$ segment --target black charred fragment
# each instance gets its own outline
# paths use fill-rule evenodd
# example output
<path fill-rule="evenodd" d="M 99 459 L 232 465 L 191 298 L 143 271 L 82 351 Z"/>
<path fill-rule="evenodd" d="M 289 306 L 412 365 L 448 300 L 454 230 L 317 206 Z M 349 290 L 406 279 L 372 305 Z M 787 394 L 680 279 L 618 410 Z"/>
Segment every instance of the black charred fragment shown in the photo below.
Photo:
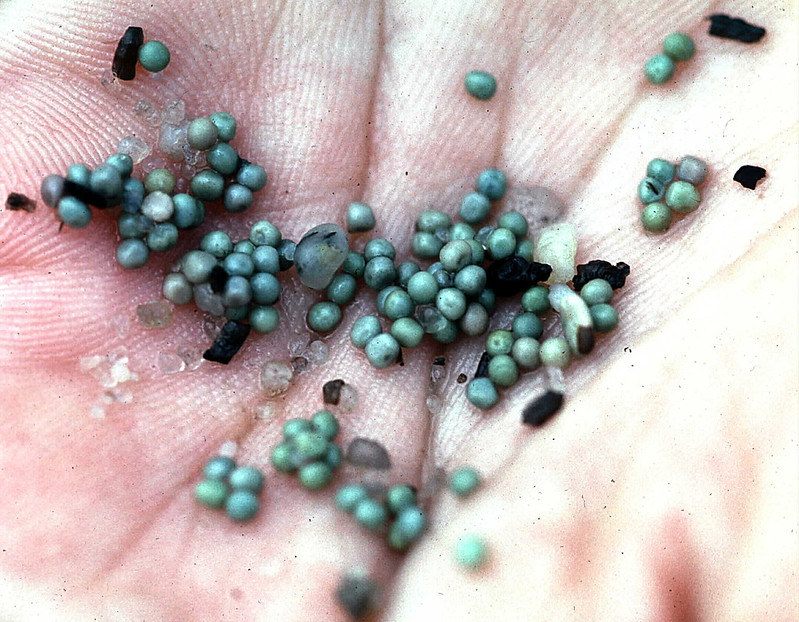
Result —
<path fill-rule="evenodd" d="M 750 165 L 744 165 L 739 168 L 732 179 L 737 182 L 747 189 L 754 190 L 758 182 L 766 176 L 766 170 L 762 167 Z"/>
<path fill-rule="evenodd" d="M 553 390 L 548 390 L 542 395 L 534 400 L 525 407 L 522 413 L 522 422 L 527 425 L 540 426 L 547 422 L 549 419 L 561 409 L 564 401 L 564 394 Z"/>
<path fill-rule="evenodd" d="M 245 324 L 235 320 L 227 321 L 216 338 L 211 347 L 204 352 L 203 358 L 212 362 L 217 362 L 223 364 L 228 364 L 235 354 L 239 351 L 250 332 L 251 328 L 249 324 Z"/>
<path fill-rule="evenodd" d="M 291 362 L 292 368 L 295 374 L 305 373 L 310 367 L 310 363 L 307 358 L 301 356 L 297 356 L 293 358 L 292 357 Z"/>
<path fill-rule="evenodd" d="M 619 262 L 614 266 L 608 262 L 603 260 L 593 260 L 585 264 L 581 264 L 576 267 L 577 273 L 572 280 L 575 291 L 579 292 L 586 283 L 594 279 L 600 278 L 606 280 L 614 290 L 623 287 L 627 277 L 630 273 L 630 266 L 623 262 Z"/>
<path fill-rule="evenodd" d="M 135 79 L 136 68 L 139 50 L 144 41 L 142 28 L 130 26 L 126 30 L 122 37 L 119 41 L 115 52 L 112 64 L 112 72 L 118 79 L 127 81 Z"/>
<path fill-rule="evenodd" d="M 510 296 L 525 291 L 537 283 L 548 279 L 551 273 L 551 267 L 537 262 L 529 262 L 522 257 L 515 255 L 493 262 L 487 270 L 487 288 L 492 289 L 497 296 Z"/>
<path fill-rule="evenodd" d="M 339 405 L 340 397 L 341 388 L 347 383 L 342 379 L 335 379 L 327 382 L 322 386 L 323 396 L 323 402 L 327 404 Z"/>
<path fill-rule="evenodd" d="M 446 358 L 443 356 L 436 356 L 433 360 L 433 365 L 436 366 L 445 366 L 446 364 Z"/>
<path fill-rule="evenodd" d="M 547 264 L 531 261 L 528 270 L 528 275 L 531 279 L 532 285 L 545 281 L 549 278 L 552 272 L 552 268 Z"/>
<path fill-rule="evenodd" d="M 764 28 L 750 24 L 740 18 L 733 18 L 724 14 L 714 14 L 709 17 L 711 22 L 709 30 L 709 34 L 717 37 L 730 39 L 745 43 L 755 43 L 761 40 L 766 33 Z"/>
<path fill-rule="evenodd" d="M 466 382 L 468 378 L 464 373 L 460 373 L 457 377 L 456 381 L 458 384 L 462 384 Z"/>
<path fill-rule="evenodd" d="M 589 326 L 579 326 L 577 333 L 577 348 L 579 354 L 586 354 L 590 353 L 594 346 L 594 334 L 593 327 Z"/>
<path fill-rule="evenodd" d="M 222 266 L 216 265 L 211 271 L 209 277 L 208 282 L 213 292 L 217 294 L 222 293 L 224 290 L 229 277 L 228 273 Z"/>
<path fill-rule="evenodd" d="M 365 577 L 353 575 L 348 575 L 343 577 L 338 586 L 336 591 L 336 595 L 339 602 L 353 619 L 362 619 L 373 609 L 375 597 L 377 589 L 375 583 Z"/>
<path fill-rule="evenodd" d="M 488 377 L 488 367 L 492 357 L 488 352 L 483 352 L 479 361 L 475 374 L 474 378 Z"/>
<path fill-rule="evenodd" d="M 25 195 L 20 193 L 13 192 L 8 195 L 5 206 L 8 210 L 15 211 L 22 210 L 28 212 L 33 212 L 36 206 L 36 202 Z"/>
<path fill-rule="evenodd" d="M 71 196 L 80 200 L 88 205 L 94 206 L 101 209 L 104 209 L 112 206 L 112 202 L 100 194 L 92 190 L 88 187 L 65 178 L 63 190 L 63 196 Z"/>

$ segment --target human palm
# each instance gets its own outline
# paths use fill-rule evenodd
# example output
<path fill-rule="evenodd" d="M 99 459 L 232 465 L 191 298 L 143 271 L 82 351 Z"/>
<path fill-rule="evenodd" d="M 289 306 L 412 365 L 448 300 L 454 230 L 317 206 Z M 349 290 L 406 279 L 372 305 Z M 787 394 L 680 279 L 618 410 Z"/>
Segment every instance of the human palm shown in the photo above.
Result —
<path fill-rule="evenodd" d="M 339 577 L 350 566 L 364 566 L 384 588 L 384 619 L 785 619 L 796 614 L 796 392 L 795 285 L 784 259 L 796 250 L 796 89 L 792 2 L 754 9 L 739 2 L 716 8 L 768 26 L 768 37 L 755 47 L 707 37 L 704 4 L 462 2 L 325 5 L 318 3 L 116 3 L 6 0 L 0 7 L 1 191 L 36 195 L 39 179 L 78 160 L 95 166 L 132 131 L 152 142 L 156 131 L 130 113 L 136 100 L 181 97 L 195 116 L 227 109 L 239 118 L 238 150 L 267 169 L 270 183 L 241 217 L 214 210 L 200 231 L 184 232 L 179 247 L 131 273 L 114 263 L 115 224 L 101 213 L 86 230 L 61 230 L 48 209 L 0 216 L 0 385 L 3 397 L 0 611 L 5 619 L 344 620 L 332 594 Z M 458 197 L 484 167 L 505 170 L 511 185 L 548 185 L 564 199 L 579 236 L 578 262 L 599 258 L 631 264 L 628 286 L 616 293 L 621 325 L 567 371 L 568 402 L 561 414 L 543 429 L 525 429 L 518 417 L 536 382 L 525 378 L 489 413 L 474 411 L 455 377 L 474 370 L 482 338 L 406 351 L 404 366 L 375 371 L 349 343 L 349 325 L 374 304 L 365 291 L 346 309 L 344 323 L 328 339 L 330 361 L 302 375 L 265 416 L 258 369 L 266 360 L 284 360 L 312 296 L 288 280 L 281 308 L 283 331 L 251 339 L 231 364 L 166 375 L 155 364 L 159 352 L 207 345 L 200 312 L 191 306 L 176 309 L 173 327 L 150 331 L 133 321 L 125 338 L 109 326 L 115 317 L 133 318 L 136 305 L 159 298 L 161 280 L 172 262 L 214 227 L 239 239 L 256 219 L 268 219 L 295 241 L 316 223 L 338 222 L 352 199 L 374 206 L 380 234 L 407 256 L 415 214 L 428 206 L 454 213 Z M 381 440 L 393 456 L 390 481 L 423 485 L 438 469 L 473 464 L 488 478 L 481 492 L 468 502 L 433 498 L 429 534 L 406 556 L 396 554 L 332 507 L 332 488 L 311 493 L 267 465 L 283 421 L 321 408 L 321 384 L 342 376 L 360 392 L 358 407 L 341 418 L 343 443 L 357 435 Z M 700 208 L 657 237 L 643 235 L 633 190 L 652 156 L 676 160 L 689 152 L 708 161 L 712 170 Z M 266 469 L 262 512 L 251 523 L 237 524 L 195 502 L 192 491 L 204 461 L 228 439 L 239 442 L 238 461 Z M 99 86 L 118 37 L 132 23 L 169 46 L 174 59 L 159 81 L 141 74 L 119 92 Z M 139 376 L 129 404 L 113 404 L 101 420 L 89 415 L 101 387 L 77 361 L 122 346 Z M 681 28 L 695 37 L 699 53 L 664 87 L 646 84 L 640 68 L 668 32 Z M 463 531 L 484 533 L 493 554 L 485 571 L 468 576 L 452 562 L 452 545 Z M 498 76 L 499 94 L 487 103 L 464 94 L 462 75 L 477 67 Z M 426 410 L 431 362 L 439 354 L 447 359 L 437 415 Z M 752 193 L 730 181 L 741 164 L 761 164 L 770 174 Z"/>

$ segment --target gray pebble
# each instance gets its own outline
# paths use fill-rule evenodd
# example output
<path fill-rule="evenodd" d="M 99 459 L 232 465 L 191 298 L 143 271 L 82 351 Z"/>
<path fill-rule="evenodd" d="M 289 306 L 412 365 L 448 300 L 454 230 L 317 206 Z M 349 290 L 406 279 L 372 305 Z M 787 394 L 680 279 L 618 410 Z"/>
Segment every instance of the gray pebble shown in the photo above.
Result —
<path fill-rule="evenodd" d="M 691 156 L 684 156 L 680 162 L 677 169 L 677 177 L 679 180 L 686 181 L 695 186 L 699 186 L 705 181 L 708 171 L 707 165 L 701 159 Z"/>
<path fill-rule="evenodd" d="M 41 193 L 42 199 L 46 205 L 55 208 L 62 196 L 65 180 L 60 175 L 52 174 L 45 177 L 41 185 Z"/>
<path fill-rule="evenodd" d="M 303 284 L 312 289 L 319 290 L 324 289 L 329 285 L 338 269 L 343 263 L 348 251 L 348 240 L 342 227 L 332 223 L 326 223 L 313 228 L 306 233 L 296 247 L 293 259 L 298 274 Z"/>
<path fill-rule="evenodd" d="M 391 465 L 390 457 L 386 449 L 378 442 L 361 437 L 356 437 L 349 444 L 346 451 L 345 457 L 348 462 L 356 466 L 384 470 L 389 469 Z"/>

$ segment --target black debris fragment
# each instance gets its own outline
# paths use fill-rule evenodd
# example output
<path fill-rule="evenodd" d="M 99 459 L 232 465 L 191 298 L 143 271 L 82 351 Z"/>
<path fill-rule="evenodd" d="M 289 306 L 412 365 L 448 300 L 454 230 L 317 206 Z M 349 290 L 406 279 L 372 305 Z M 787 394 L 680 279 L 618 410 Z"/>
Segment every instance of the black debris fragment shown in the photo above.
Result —
<path fill-rule="evenodd" d="M 370 479 L 361 481 L 361 484 L 370 498 L 381 501 L 384 501 L 388 488 L 384 482 Z"/>
<path fill-rule="evenodd" d="M 216 294 L 219 294 L 223 292 L 230 275 L 228 273 L 221 265 L 217 265 L 212 268 L 208 279 L 212 292 Z"/>
<path fill-rule="evenodd" d="M 292 368 L 295 374 L 305 373 L 310 367 L 310 363 L 307 358 L 301 356 L 297 356 L 293 358 L 292 357 L 291 362 Z"/>
<path fill-rule="evenodd" d="M 336 590 L 336 595 L 339 602 L 354 620 L 362 619 L 373 609 L 377 588 L 374 582 L 361 574 L 349 573 L 342 578 Z"/>
<path fill-rule="evenodd" d="M 345 457 L 348 462 L 356 466 L 375 469 L 386 470 L 391 467 L 391 461 L 387 450 L 379 443 L 375 441 L 361 437 L 355 437 L 349 444 L 346 451 Z"/>
<path fill-rule="evenodd" d="M 204 352 L 203 359 L 224 364 L 228 364 L 233 357 L 240 349 L 249 334 L 251 329 L 250 325 L 234 320 L 227 321 L 216 338 L 211 347 Z"/>
<path fill-rule="evenodd" d="M 608 262 L 603 260 L 592 260 L 585 264 L 581 264 L 576 267 L 577 273 L 572 280 L 575 291 L 579 292 L 586 283 L 596 278 L 605 279 L 614 290 L 623 287 L 627 277 L 630 273 L 630 266 L 623 262 L 619 262 L 614 266 Z"/>
<path fill-rule="evenodd" d="M 97 192 L 93 191 L 88 187 L 67 179 L 64 181 L 63 196 L 72 196 L 89 205 L 102 209 L 112 206 L 112 201 Z"/>
<path fill-rule="evenodd" d="M 593 326 L 579 326 L 577 333 L 577 345 L 578 353 L 583 354 L 589 354 L 595 345 Z"/>
<path fill-rule="evenodd" d="M 336 379 L 328 381 L 324 384 L 322 389 L 323 393 L 323 400 L 325 404 L 330 404 L 337 405 L 339 404 L 341 388 L 347 383 L 342 379 Z"/>
<path fill-rule="evenodd" d="M 483 352 L 479 361 L 475 374 L 474 378 L 488 377 L 488 367 L 492 357 L 488 352 Z"/>
<path fill-rule="evenodd" d="M 732 179 L 748 189 L 754 190 L 758 182 L 766 176 L 766 170 L 762 167 L 750 165 L 744 165 L 739 168 Z"/>
<path fill-rule="evenodd" d="M 135 79 L 136 67 L 138 59 L 139 48 L 143 45 L 143 28 L 130 26 L 126 30 L 122 37 L 119 41 L 115 52 L 112 64 L 112 72 L 118 79 L 127 81 Z"/>
<path fill-rule="evenodd" d="M 766 33 L 764 28 L 750 24 L 740 18 L 733 18 L 727 15 L 721 14 L 714 14 L 709 17 L 711 22 L 709 30 L 709 34 L 717 37 L 731 39 L 745 43 L 755 43 L 761 40 Z"/>
<path fill-rule="evenodd" d="M 446 358 L 443 356 L 436 356 L 433 360 L 433 365 L 436 366 L 445 366 L 446 364 Z"/>
<path fill-rule="evenodd" d="M 531 285 L 534 285 L 540 282 L 546 281 L 550 277 L 552 270 L 550 265 L 533 261 L 529 263 L 528 274 L 531 281 Z"/>
<path fill-rule="evenodd" d="M 13 192 L 8 195 L 5 205 L 6 209 L 13 211 L 22 210 L 28 212 L 33 212 L 36 206 L 36 202 L 25 195 L 20 193 Z"/>
<path fill-rule="evenodd" d="M 558 391 L 548 390 L 542 395 L 534 400 L 525 407 L 522 413 L 522 423 L 534 426 L 541 426 L 560 410 L 564 401 L 564 395 Z"/>
<path fill-rule="evenodd" d="M 456 381 L 458 384 L 462 384 L 466 382 L 468 378 L 465 373 L 460 373 L 457 377 Z"/>
<path fill-rule="evenodd" d="M 492 289 L 497 296 L 510 296 L 525 291 L 537 283 L 548 279 L 551 273 L 551 269 L 549 265 L 536 262 L 529 262 L 522 257 L 514 255 L 494 262 L 487 268 L 487 288 Z"/>

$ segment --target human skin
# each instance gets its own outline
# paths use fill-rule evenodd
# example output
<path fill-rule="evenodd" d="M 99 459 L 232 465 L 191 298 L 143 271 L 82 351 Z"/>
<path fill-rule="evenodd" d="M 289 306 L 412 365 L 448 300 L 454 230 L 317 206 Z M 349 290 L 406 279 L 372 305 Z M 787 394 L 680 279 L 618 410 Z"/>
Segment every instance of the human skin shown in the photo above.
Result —
<path fill-rule="evenodd" d="M 797 618 L 797 298 L 797 58 L 795 3 L 619 3 L 428 2 L 378 3 L 162 2 L 74 2 L 5 0 L 0 7 L 0 197 L 14 190 L 37 198 L 40 178 L 78 161 L 96 166 L 133 131 L 151 141 L 156 133 L 130 112 L 137 99 L 183 98 L 191 115 L 230 110 L 240 121 L 235 147 L 268 170 L 269 182 L 246 215 L 227 215 L 214 209 L 200 231 L 182 233 L 179 247 L 132 273 L 116 266 L 114 222 L 101 212 L 85 230 L 59 229 L 50 208 L 0 214 L 0 474 L 0 617 L 4 619 L 115 620 L 345 620 L 332 595 L 340 574 L 353 565 L 367 568 L 384 590 L 380 620 L 691 620 L 784 620 Z M 405 353 L 405 366 L 375 371 L 348 341 L 349 326 L 373 304 L 364 290 L 329 339 L 330 361 L 298 377 L 265 419 L 253 416 L 265 400 L 257 379 L 264 360 L 288 360 L 288 342 L 311 298 L 287 282 L 281 310 L 287 331 L 252 338 L 231 364 L 164 376 L 155 357 L 182 344 L 205 347 L 200 314 L 190 305 L 176 309 L 172 327 L 147 331 L 135 321 L 135 305 L 159 298 L 161 280 L 174 260 L 215 227 L 242 238 L 253 220 L 268 218 L 293 240 L 320 222 L 341 222 L 348 202 L 362 199 L 376 210 L 378 229 L 407 257 L 415 213 L 428 205 L 456 211 L 449 199 L 489 166 L 503 169 L 512 185 L 548 185 L 564 199 L 579 234 L 578 262 L 599 258 L 630 263 L 632 274 L 614 299 L 621 325 L 567 371 L 568 402 L 557 418 L 539 430 L 520 426 L 520 411 L 539 384 L 527 375 L 487 414 L 471 408 L 455 376 L 473 371 L 482 348 L 480 337 L 444 347 L 429 343 Z M 479 493 L 466 502 L 445 493 L 431 500 L 429 534 L 408 554 L 400 557 L 331 506 L 335 485 L 313 494 L 267 464 L 283 420 L 321 408 L 321 384 L 334 377 L 346 378 L 360 393 L 358 408 L 341 417 L 343 443 L 358 435 L 382 440 L 393 457 L 390 481 L 422 485 L 436 469 L 472 465 L 487 478 Z M 661 235 L 644 235 L 635 190 L 652 156 L 676 160 L 687 153 L 703 158 L 712 169 L 698 208 Z M 268 477 L 258 518 L 241 526 L 195 502 L 192 491 L 204 462 L 231 438 L 239 442 L 238 461 L 262 467 Z M 120 34 L 132 23 L 169 46 L 173 60 L 159 81 L 144 72 L 117 92 L 99 85 Z M 102 420 L 89 416 L 101 386 L 77 361 L 122 345 L 129 349 L 130 367 L 139 374 L 130 404 L 111 405 Z M 642 65 L 673 29 L 693 35 L 698 53 L 664 86 L 646 84 Z M 704 17 L 712 11 L 740 15 L 769 29 L 765 40 L 751 46 L 709 37 Z M 464 532 L 480 532 L 490 545 L 490 561 L 480 573 L 468 574 L 453 563 L 453 545 Z M 498 93 L 489 103 L 470 99 L 461 86 L 466 70 L 488 69 L 498 78 Z M 432 417 L 425 408 L 431 362 L 438 354 L 448 357 L 440 412 Z M 762 165 L 769 173 L 753 192 L 731 181 L 742 164 Z M 117 315 L 134 319 L 123 339 L 108 324 Z"/>

